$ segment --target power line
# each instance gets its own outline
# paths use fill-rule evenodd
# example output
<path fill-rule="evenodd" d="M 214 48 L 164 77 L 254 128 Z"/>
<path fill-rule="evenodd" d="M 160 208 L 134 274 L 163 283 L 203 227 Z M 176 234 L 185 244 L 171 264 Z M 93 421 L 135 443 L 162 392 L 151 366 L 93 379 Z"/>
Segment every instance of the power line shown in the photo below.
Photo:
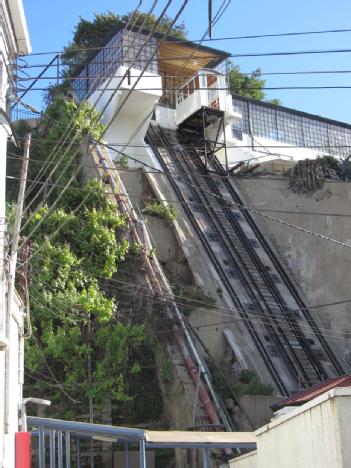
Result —
<path fill-rule="evenodd" d="M 350 74 L 351 70 L 308 70 L 304 71 L 278 71 L 270 72 L 260 71 L 258 76 L 290 75 L 305 75 L 328 74 Z M 22 81 L 22 82 L 34 80 L 56 80 L 58 76 L 49 76 L 37 77 L 28 76 L 23 78 L 17 78 L 17 81 Z M 105 77 L 93 76 L 88 77 L 66 76 L 62 76 L 61 79 L 74 80 L 84 80 L 88 81 L 96 79 L 101 79 Z M 185 74 L 179 74 L 175 75 L 169 74 L 162 74 L 161 77 L 164 78 L 190 78 L 195 75 Z M 256 76 L 256 71 L 248 72 L 244 72 L 240 71 L 240 75 L 241 74 L 245 76 Z M 159 76 L 149 76 L 148 79 L 159 79 Z M 119 75 L 114 75 L 114 78 L 123 78 L 123 76 Z M 140 75 L 130 75 L 130 78 L 136 78 Z M 30 67 L 34 69 L 34 66 Z"/>
<path fill-rule="evenodd" d="M 249 91 L 254 90 L 260 91 L 261 90 L 325 90 L 329 89 L 333 90 L 340 89 L 351 89 L 351 85 L 341 85 L 321 86 L 317 85 L 309 86 L 302 86 L 275 86 L 267 87 L 269 86 L 257 87 L 243 87 L 240 89 Z M 179 91 L 179 88 L 166 88 L 162 87 L 156 88 L 147 88 L 143 87 L 141 91 Z M 115 88 L 96 88 L 95 91 L 115 91 Z M 46 91 L 48 88 L 32 88 L 31 91 Z M 223 88 L 219 87 L 215 89 L 218 90 L 230 91 L 230 88 L 227 87 Z M 213 90 L 213 88 L 207 87 L 202 87 L 201 90 Z M 140 92 L 140 89 L 135 89 L 131 92 Z"/>
<path fill-rule="evenodd" d="M 143 290 L 150 291 L 150 288 L 123 280 L 119 280 L 115 278 L 106 278 L 106 277 L 83 269 L 78 265 L 70 265 L 73 270 L 77 269 L 95 278 L 114 284 L 120 284 L 135 288 L 135 286 Z M 287 312 L 293 313 L 314 310 L 318 312 L 319 309 L 340 305 L 349 304 L 351 303 L 351 298 L 342 300 L 336 301 L 309 306 L 302 308 L 288 309 L 284 304 L 278 303 Z M 180 302 L 186 300 L 185 297 L 172 293 L 168 300 L 173 298 L 181 300 L 177 303 L 188 307 L 197 308 L 205 306 L 231 312 L 235 312 L 238 310 L 227 307 L 221 306 L 208 302 L 202 300 L 189 298 L 194 303 L 198 305 L 194 306 L 191 306 L 185 302 Z M 251 314 L 266 317 L 244 307 L 241 309 L 246 311 Z M 163 300 L 148 295 L 147 297 L 150 297 L 158 302 L 165 304 Z M 50 258 L 50 262 L 57 265 L 61 265 L 61 264 Z M 45 288 L 47 286 L 50 290 L 50 285 L 42 282 Z M 46 259 L 43 255 L 39 255 L 39 258 Z M 280 311 L 279 315 L 286 320 Z M 35 273 L 39 276 L 39 272 Z M 134 288 L 132 293 L 135 293 Z M 175 288 L 173 284 L 172 288 Z"/>
<path fill-rule="evenodd" d="M 208 189 L 203 191 L 209 193 L 217 199 L 224 201 L 227 204 L 235 206 L 243 210 L 254 213 L 264 218 L 274 222 L 278 223 L 307 234 L 313 236 L 326 240 L 337 245 L 351 249 L 351 245 L 341 241 L 337 240 L 316 232 L 292 224 L 286 221 L 273 217 L 262 212 L 231 200 L 225 200 L 222 196 L 213 194 Z M 126 154 L 122 153 L 106 144 L 99 142 L 99 144 L 116 152 L 142 165 L 143 166 L 166 175 L 168 174 L 168 171 L 164 172 L 161 170 L 141 161 Z M 183 180 L 181 177 L 180 181 L 185 184 L 197 189 L 198 186 Z"/>
<path fill-rule="evenodd" d="M 56 163 L 54 169 L 50 172 L 50 177 L 59 166 L 77 138 L 81 138 L 76 132 L 68 147 Z M 84 160 L 82 160 L 73 174 L 53 204 L 54 207 L 67 188 L 72 182 L 82 166 Z M 58 177 L 56 182 L 57 184 L 69 167 L 69 163 L 73 161 L 74 157 L 78 154 L 79 148 L 77 148 L 66 165 L 66 170 L 62 171 Z M 102 113 L 104 112 L 117 92 L 120 86 L 117 86 L 113 93 L 106 102 L 103 108 Z M 150 34 L 146 39 L 128 70 L 129 70 L 142 51 L 142 47 L 150 41 L 151 37 L 151 31 Z M 154 27 L 157 25 L 167 10 L 171 2 L 169 1 L 163 10 Z M 27 211 L 29 207 L 38 196 L 43 189 L 40 189 L 27 207 Z M 56 186 L 54 184 L 46 195 L 48 198 Z M 76 115 L 78 115 L 79 110 L 83 103 L 81 103 L 72 119 L 72 123 Z M 107 131 L 113 119 L 112 119 L 109 125 L 104 128 L 102 135 Z M 69 134 L 73 131 L 74 126 L 72 124 L 70 129 L 68 126 Z M 153 4 L 150 11 L 152 11 L 158 1 L 156 0 Z M 102 92 L 95 103 L 95 106 L 102 96 Z M 127 94 L 127 98 L 129 97 L 132 90 Z M 132 89 L 134 88 L 138 82 L 137 80 Z M 39 224 L 43 223 L 44 217 Z M 115 112 L 114 117 L 119 113 Z M 92 127 L 95 128 L 98 122 Z M 23 227 L 29 222 L 29 219 Z M 112 78 L 110 78 L 108 82 L 109 83 Z M 64 134 L 60 137 L 63 138 Z M 37 229 L 38 225 L 34 228 Z M 27 239 L 28 241 L 30 234 Z M 69 135 L 65 138 L 67 139 Z"/>
<path fill-rule="evenodd" d="M 350 53 L 351 49 L 346 49 L 320 49 L 312 50 L 290 51 L 282 51 L 262 52 L 258 52 L 235 54 L 228 54 L 228 58 L 239 58 L 254 57 L 261 56 L 259 57 L 274 56 L 306 55 L 315 54 L 327 54 Z M 186 60 L 189 56 L 173 56 L 175 57 L 157 58 L 150 61 L 152 62 L 170 62 L 182 60 Z M 195 60 L 200 59 L 215 59 L 219 56 L 214 54 L 210 55 L 203 56 L 205 55 L 191 57 Z M 124 64 L 128 63 L 132 60 L 123 60 Z M 88 48 L 85 51 L 92 50 Z M 104 47 L 100 48 L 104 50 Z"/>
<path fill-rule="evenodd" d="M 224 323 L 230 323 L 235 321 L 252 322 L 259 321 L 263 323 L 270 323 L 270 319 L 265 314 L 241 307 L 234 309 L 203 301 L 196 299 L 190 299 L 195 305 L 191 305 L 184 301 L 187 299 L 182 296 L 171 294 L 166 301 L 171 301 L 186 310 L 192 311 L 202 307 L 210 307 L 213 314 L 236 319 Z M 306 333 L 312 335 L 319 335 L 322 331 L 324 336 L 328 336 L 335 339 L 345 340 L 347 336 L 351 336 L 351 333 L 342 331 L 333 330 L 301 324 L 286 326 L 286 319 L 281 311 L 274 317 L 280 327 L 284 330 L 295 332 L 294 336 L 302 337 L 304 336 L 296 333 L 299 328 Z M 145 297 L 160 305 L 166 306 L 167 302 L 152 295 L 150 288 L 135 283 L 114 279 L 116 278 L 109 279 L 84 270 L 77 266 L 76 268 L 96 278 L 100 278 L 110 283 L 119 285 L 120 284 L 129 286 L 121 290 L 125 294 L 134 295 Z M 299 312 L 349 303 L 351 299 L 343 301 L 336 301 L 331 303 L 297 309 L 288 310 L 290 312 Z M 243 318 L 239 315 L 233 315 L 241 311 L 244 311 L 250 316 Z M 191 325 L 195 328 L 201 328 L 209 325 L 198 324 L 200 325 Z M 42 286 L 50 289 L 51 286 L 41 281 Z M 224 322 L 214 322 L 210 326 L 221 325 Z M 51 263 L 58 264 L 55 260 L 50 259 Z M 286 336 L 286 334 L 277 333 L 278 336 Z M 145 293 L 141 293 L 140 290 L 145 290 Z M 117 303 L 123 302 L 117 299 Z M 214 309 L 219 310 L 216 313 Z M 119 287 L 116 286 L 117 292 Z M 162 307 L 158 310 L 162 311 Z M 132 291 L 129 289 L 133 287 Z M 224 312 L 230 312 L 229 314 Z"/>
<path fill-rule="evenodd" d="M 36 254 L 34 252 L 34 254 L 32 256 Z M 307 309 L 307 308 L 306 307 L 306 309 Z"/>
<path fill-rule="evenodd" d="M 336 144 L 327 144 L 315 145 L 315 144 L 308 146 L 295 145 L 287 143 L 287 144 L 268 145 L 264 144 L 265 148 L 278 149 L 317 149 L 340 148 L 351 148 L 351 143 L 350 145 Z M 131 148 L 148 148 L 148 145 L 144 144 L 137 144 L 114 142 L 109 143 L 109 147 L 121 147 L 125 146 Z M 246 145 L 239 144 L 237 145 L 226 145 L 227 148 L 242 149 L 252 149 L 252 144 Z M 187 149 L 192 148 L 198 148 L 202 149 L 204 145 L 182 145 L 182 147 Z M 173 148 L 178 145 L 163 145 L 159 147 L 163 148 Z M 60 140 L 45 140 L 48 142 L 54 143 Z M 250 161 L 256 158 L 248 158 L 241 161 Z M 38 140 L 39 141 L 42 139 L 33 137 L 32 141 Z M 18 139 L 23 141 L 24 137 L 19 136 Z M 261 137 L 256 135 L 256 139 Z M 350 126 L 351 131 L 351 124 L 345 124 Z M 145 156 L 144 154 L 136 156 Z M 251 135 L 246 134 L 250 137 Z M 263 156 L 258 156 L 259 158 Z"/>
<path fill-rule="evenodd" d="M 351 218 L 351 214 L 340 213 L 322 212 L 309 212 L 303 211 L 281 210 L 266 208 L 264 208 L 257 211 L 264 212 L 269 212 L 287 214 L 303 215 L 314 216 L 323 216 L 336 217 Z M 189 205 L 203 207 L 209 207 L 212 205 L 204 203 L 191 201 L 185 202 L 178 200 L 173 200 L 162 198 L 148 198 L 148 201 L 159 202 L 165 202 L 173 204 L 181 205 Z M 139 169 L 120 169 L 115 167 L 113 168 L 107 168 L 110 170 L 115 170 L 119 172 L 136 173 L 140 173 Z M 69 187 L 68 190 L 79 191 L 84 191 L 84 188 L 76 187 Z M 139 196 L 128 193 L 128 198 L 140 200 Z M 7 176 L 5 177 L 11 180 L 21 180 L 21 177 Z M 99 168 L 103 168 L 98 165 L 85 165 L 84 167 Z M 213 176 L 200 174 L 196 176 L 205 178 Z M 147 171 L 149 175 L 151 173 L 156 175 L 161 173 L 156 171 L 152 172 Z M 105 192 L 109 195 L 113 195 L 117 192 L 107 191 Z M 178 174 L 180 173 L 172 172 L 170 170 L 170 174 Z M 38 182 L 38 184 L 45 184 L 48 182 Z M 122 192 L 117 194 L 121 196 L 125 196 Z M 57 185 L 58 188 L 63 188 L 63 185 Z M 32 179 L 26 179 L 27 181 L 32 182 Z M 277 180 L 276 178 L 272 178 L 269 180 Z M 267 181 L 267 178 L 263 179 Z M 281 180 L 286 180 L 284 179 L 278 179 Z"/>
<path fill-rule="evenodd" d="M 56 155 L 61 148 L 62 150 L 62 143 L 60 147 L 59 143 L 66 142 L 71 133 L 74 131 L 73 121 L 74 121 L 83 105 L 83 102 L 81 102 L 78 107 L 67 127 L 60 137 L 57 143 L 46 160 L 49 162 L 51 157 L 53 161 L 55 157 L 55 150 L 57 150 Z M 49 177 L 51 177 L 54 171 L 59 167 L 60 161 L 63 161 L 65 155 L 68 151 L 73 145 L 78 135 L 74 134 L 74 138 L 70 141 L 68 146 L 66 150 L 56 163 L 55 168 L 51 172 Z M 132 15 L 136 15 L 134 20 L 137 21 L 137 13 L 140 6 L 140 0 L 139 2 L 134 10 Z M 149 13 L 152 13 L 153 9 L 158 1 L 156 0 L 152 5 L 150 9 Z M 102 96 L 102 93 L 96 100 L 94 104 L 95 105 L 98 103 Z M 129 27 L 130 19 L 126 22 L 125 28 Z M 110 77 L 106 86 L 112 81 L 112 77 Z M 43 174 L 40 170 L 37 179 Z M 106 69 L 106 78 L 108 73 L 110 69 Z M 66 131 L 68 131 L 67 137 L 65 135 Z M 125 50 L 128 52 L 130 47 Z M 71 158 L 72 161 L 75 154 Z M 144 25 L 145 18 L 142 24 Z M 34 186 L 32 185 L 30 189 Z"/>
<path fill-rule="evenodd" d="M 157 47 L 145 64 L 140 76 L 135 82 L 114 113 L 109 123 L 105 127 L 101 135 L 101 139 L 108 130 L 114 120 L 126 103 L 135 87 L 136 87 L 144 72 L 151 61 L 160 48 L 169 33 L 169 32 L 185 8 L 189 0 L 183 0 L 183 4 L 178 10 L 168 29 L 164 34 L 162 39 L 158 42 Z M 52 210 L 57 204 L 60 199 L 74 179 L 76 173 L 74 173 L 49 209 L 49 210 L 33 229 L 22 244 L 26 243 L 47 217 Z M 133 61 L 132 64 L 126 72 L 126 76 L 135 61 L 138 60 L 139 56 L 142 52 L 142 49 L 151 38 L 152 33 L 165 14 L 171 3 L 171 0 L 169 0 L 152 29 L 144 44 L 140 48 Z M 118 85 L 105 104 L 101 112 L 102 113 L 105 111 L 117 92 L 120 86 Z M 84 162 L 84 157 L 78 166 L 76 172 L 80 170 Z M 55 185 L 48 191 L 47 197 L 51 194 L 55 187 Z M 59 176 L 56 182 L 57 184 L 63 174 L 63 171 Z M 75 156 L 78 152 L 78 148 L 74 154 Z M 94 147 L 98 144 L 96 143 L 94 143 Z M 95 129 L 97 123 L 94 126 Z"/>
<path fill-rule="evenodd" d="M 187 40 L 177 39 L 173 39 L 170 41 L 165 41 L 172 44 L 176 43 L 181 44 L 186 44 L 190 42 L 213 42 L 233 40 L 256 39 L 275 37 L 299 36 L 306 35 L 318 35 L 325 34 L 346 33 L 351 32 L 351 29 L 330 29 L 328 30 L 316 30 L 308 31 L 288 32 L 282 33 L 260 34 L 255 35 L 233 36 L 220 37 L 216 38 L 200 39 L 191 39 Z M 46 51 L 31 53 L 22 57 L 27 57 L 47 55 L 60 54 L 64 53 L 65 49 L 57 51 Z M 110 47 L 102 46 L 100 47 L 78 48 L 74 50 L 76 51 L 100 50 L 104 48 L 112 48 Z"/>
<path fill-rule="evenodd" d="M 257 214 L 262 217 L 269 220 L 286 226 L 305 233 L 328 241 L 337 245 L 345 247 L 351 249 L 351 245 L 346 243 L 312 231 L 292 224 L 280 219 L 278 219 L 242 204 L 226 199 L 219 195 L 213 194 L 210 190 L 202 189 L 203 191 L 208 193 L 217 199 L 221 200 L 227 204 L 232 205 L 238 207 L 243 210 Z M 126 157 L 144 166 L 160 172 L 164 172 L 152 166 L 125 154 Z M 182 177 L 180 180 L 183 184 L 188 185 L 198 190 L 198 186 L 183 180 Z M 108 145 L 100 143 L 102 145 L 116 152 L 119 150 L 112 148 Z"/>
<path fill-rule="evenodd" d="M 191 312 L 201 307 L 210 307 L 213 314 L 230 318 L 237 317 L 232 321 L 254 322 L 259 321 L 263 324 L 270 323 L 270 319 L 265 314 L 253 311 L 244 307 L 240 307 L 237 309 L 233 309 L 198 300 L 191 300 L 198 305 L 191 305 L 185 302 L 185 298 L 181 296 L 176 296 L 172 294 L 167 300 L 173 302 L 182 308 Z M 279 312 L 275 319 L 282 329 L 293 332 L 294 336 L 303 337 L 303 335 L 298 334 L 299 329 L 313 336 L 322 332 L 327 332 L 327 334 L 323 333 L 323 336 L 328 336 L 336 339 L 345 340 L 350 333 L 342 331 L 332 330 L 303 325 L 304 324 L 286 326 L 286 320 L 283 314 Z M 106 281 L 119 284 L 128 285 L 128 289 L 122 289 L 122 293 L 130 295 L 134 297 L 135 295 L 147 298 L 160 305 L 165 307 L 168 303 L 150 294 L 150 289 L 131 282 L 108 279 L 101 277 Z M 249 316 L 245 318 L 234 314 L 244 310 Z M 50 289 L 50 286 L 43 282 L 41 282 L 42 287 Z M 124 302 L 117 298 L 117 305 Z M 277 333 L 278 336 L 285 336 L 287 334 Z M 92 274 L 84 271 L 94 277 L 98 277 L 98 275 Z M 221 325 L 224 322 L 216 322 L 217 325 Z M 202 324 L 195 326 L 198 328 L 202 328 Z M 140 289 L 145 290 L 145 293 L 141 293 Z M 305 309 L 296 309 L 296 311 L 301 311 Z M 133 291 L 130 291 L 130 287 L 133 287 Z M 218 309 L 217 313 L 212 309 Z M 158 310 L 163 311 L 162 307 Z M 55 264 L 57 262 L 51 261 Z M 229 314 L 224 312 L 231 312 Z"/>

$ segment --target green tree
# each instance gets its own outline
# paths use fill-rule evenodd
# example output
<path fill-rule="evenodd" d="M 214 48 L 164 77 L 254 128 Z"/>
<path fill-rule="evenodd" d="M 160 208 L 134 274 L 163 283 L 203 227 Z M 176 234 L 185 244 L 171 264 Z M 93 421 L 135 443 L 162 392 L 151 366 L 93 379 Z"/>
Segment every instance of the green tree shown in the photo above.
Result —
<path fill-rule="evenodd" d="M 34 168 L 38 172 L 43 165 L 51 162 L 49 169 L 61 156 L 61 152 L 67 150 L 67 144 L 58 150 L 54 143 L 61 139 L 68 124 L 71 131 L 69 142 L 75 141 L 51 177 L 51 184 L 59 184 L 49 199 L 39 194 L 36 212 L 26 212 L 24 236 L 30 236 L 31 248 L 29 292 L 32 330 L 32 337 L 26 341 L 26 384 L 31 386 L 30 393 L 50 395 L 56 416 L 74 417 L 87 411 L 89 399 L 93 400 L 96 411 L 107 401 L 127 402 L 132 396 L 128 384 L 128 377 L 132 368 L 133 374 L 140 372 L 137 349 L 146 342 L 143 324 L 130 315 L 119 313 L 118 302 L 108 291 L 106 284 L 118 270 L 130 247 L 125 237 L 126 221 L 106 194 L 104 181 L 94 180 L 84 183 L 77 176 L 76 180 L 58 201 L 57 196 L 66 180 L 76 171 L 79 163 L 75 154 L 87 134 L 99 139 L 104 128 L 99 119 L 99 115 L 87 102 L 78 110 L 76 104 L 71 100 L 59 97 L 47 109 L 38 130 L 32 130 L 35 158 Z M 58 202 L 53 210 L 48 205 L 54 200 Z M 51 161 L 52 151 L 56 147 L 56 157 Z M 13 190 L 9 195 L 9 201 L 15 197 Z M 27 131 L 24 125 L 21 131 Z"/>
<path fill-rule="evenodd" d="M 93 180 L 85 185 L 83 190 L 62 199 L 59 208 L 51 212 L 45 205 L 31 218 L 26 233 L 42 222 L 41 227 L 32 238 L 33 257 L 31 261 L 31 280 L 29 288 L 31 300 L 33 338 L 26 343 L 26 368 L 31 380 L 39 376 L 45 376 L 44 382 L 39 385 L 41 391 L 48 392 L 56 403 L 60 403 L 61 414 L 71 417 L 87 408 L 88 399 L 92 397 L 95 407 L 99 408 L 107 398 L 125 402 L 130 396 L 127 391 L 125 376 L 129 366 L 137 368 L 137 363 L 130 362 L 129 356 L 132 348 L 144 341 L 143 325 L 132 324 L 129 317 L 118 317 L 118 308 L 115 300 L 104 292 L 103 283 L 116 272 L 128 249 L 127 241 L 116 241 L 116 233 L 124 228 L 125 221 L 116 211 L 115 205 L 107 199 L 103 182 Z M 70 399 L 63 406 L 62 388 Z M 61 385 L 52 389 L 53 375 Z M 84 208 L 72 212 L 85 199 Z M 77 403 L 77 407 L 72 409 L 71 404 L 73 398 Z M 47 361 L 53 373 L 48 371 Z"/>
<path fill-rule="evenodd" d="M 60 178 L 57 189 L 53 191 L 48 201 L 54 200 L 62 187 L 76 170 L 79 157 L 78 150 L 84 136 L 88 135 L 99 140 L 105 127 L 100 121 L 100 115 L 87 101 L 78 106 L 72 99 L 66 98 L 61 95 L 53 100 L 47 108 L 40 122 L 38 132 L 32 132 L 31 152 L 28 179 L 33 180 L 37 178 L 43 165 L 50 164 L 49 168 L 42 177 L 39 177 L 38 183 L 30 193 L 28 201 L 34 197 L 39 189 L 45 184 L 45 192 L 51 189 L 56 177 L 48 177 L 48 175 L 59 160 L 58 168 L 55 172 Z M 15 178 L 9 180 L 7 191 L 8 202 L 16 198 L 18 186 L 18 176 L 21 164 L 21 158 L 16 158 L 12 155 L 17 151 L 15 145 L 9 144 L 9 157 L 7 168 L 7 175 Z M 17 131 L 18 136 L 23 137 L 30 129 L 24 121 L 20 121 Z M 55 142 L 59 141 L 68 127 L 70 131 L 69 138 L 62 140 L 61 145 L 56 146 Z M 72 185 L 80 188 L 80 174 L 78 172 Z M 65 151 L 65 156 L 61 159 L 61 151 Z"/>
<path fill-rule="evenodd" d="M 276 105 L 281 105 L 281 101 L 279 99 L 275 99 L 267 100 L 263 89 L 265 85 L 266 81 L 261 78 L 261 69 L 259 68 L 253 71 L 250 75 L 242 73 L 239 66 L 232 63 L 230 64 L 229 79 L 231 92 L 239 95 L 253 99 L 260 100 L 265 100 L 270 103 Z"/>
<path fill-rule="evenodd" d="M 261 78 L 261 70 L 257 69 L 250 74 L 252 75 L 243 74 L 240 69 L 238 65 L 231 64 L 229 75 L 230 85 L 231 91 L 236 94 L 246 97 L 259 100 L 263 100 L 265 98 L 265 94 L 262 88 L 263 88 L 265 84 L 265 80 Z"/>

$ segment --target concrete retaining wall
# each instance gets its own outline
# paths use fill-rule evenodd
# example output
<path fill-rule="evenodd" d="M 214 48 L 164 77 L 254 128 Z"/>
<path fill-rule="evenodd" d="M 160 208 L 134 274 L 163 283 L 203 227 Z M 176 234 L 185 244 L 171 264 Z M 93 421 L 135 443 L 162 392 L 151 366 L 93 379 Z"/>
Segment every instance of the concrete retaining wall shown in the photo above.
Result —
<path fill-rule="evenodd" d="M 351 244 L 351 213 L 350 209 L 351 191 L 351 184 L 347 182 L 331 181 L 325 183 L 324 191 L 319 191 L 310 196 L 294 194 L 288 187 L 288 179 L 269 177 L 236 180 L 233 182 L 240 191 L 245 203 L 259 210 L 276 210 L 285 212 L 263 211 L 268 215 L 300 227 L 346 243 Z M 350 298 L 349 274 L 351 257 L 351 250 L 328 241 L 267 219 L 254 215 L 255 219 L 278 250 L 284 262 L 290 270 L 298 285 L 309 302 L 313 305 L 336 302 Z M 340 352 L 344 360 L 351 366 L 351 327 L 349 318 L 351 313 L 351 302 L 313 310 L 314 317 L 328 338 Z"/>

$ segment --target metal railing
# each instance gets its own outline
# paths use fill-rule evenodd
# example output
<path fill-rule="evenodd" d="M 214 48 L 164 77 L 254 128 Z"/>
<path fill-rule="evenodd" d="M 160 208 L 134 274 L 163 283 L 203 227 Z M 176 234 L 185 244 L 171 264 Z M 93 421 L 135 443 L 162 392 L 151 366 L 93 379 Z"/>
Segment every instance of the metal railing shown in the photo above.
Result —
<path fill-rule="evenodd" d="M 146 447 L 144 431 L 139 429 L 119 427 L 112 426 L 60 420 L 32 417 L 27 417 L 27 425 L 31 430 L 34 440 L 33 449 L 38 449 L 38 464 L 39 468 L 44 468 L 49 465 L 52 468 L 70 468 L 73 464 L 78 468 L 82 467 L 81 454 L 81 443 L 88 441 L 102 441 L 111 444 L 111 451 L 113 443 L 117 443 L 124 448 L 126 467 L 129 467 L 129 452 L 130 446 L 137 446 L 139 450 L 139 468 L 146 468 Z"/>
<path fill-rule="evenodd" d="M 82 463 L 81 443 L 89 441 L 100 441 L 111 444 L 111 454 L 113 448 L 112 444 L 116 444 L 115 448 L 120 452 L 124 449 L 124 463 L 117 466 L 125 468 L 135 467 L 135 456 L 132 463 L 132 457 L 137 449 L 139 468 L 147 468 L 147 450 L 167 449 L 197 449 L 202 450 L 202 468 L 210 468 L 211 450 L 218 449 L 256 449 L 256 439 L 253 433 L 237 433 L 233 434 L 221 432 L 156 431 L 96 424 L 32 417 L 27 417 L 27 423 L 33 437 L 32 451 L 38 450 L 38 459 L 32 466 L 56 468 L 66 468 L 88 466 Z M 106 455 L 107 450 L 103 449 Z M 133 447 L 133 452 L 129 451 Z"/>
<path fill-rule="evenodd" d="M 43 115 L 39 112 L 36 112 L 25 109 L 20 107 L 16 105 L 11 111 L 11 121 L 15 121 L 31 119 L 38 119 Z"/>

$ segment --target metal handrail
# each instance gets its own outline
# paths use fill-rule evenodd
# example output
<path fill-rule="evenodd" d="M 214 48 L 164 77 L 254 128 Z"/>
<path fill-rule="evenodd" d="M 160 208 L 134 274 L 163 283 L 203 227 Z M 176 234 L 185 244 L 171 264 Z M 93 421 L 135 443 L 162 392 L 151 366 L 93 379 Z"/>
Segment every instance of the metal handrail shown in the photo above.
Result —
<path fill-rule="evenodd" d="M 35 427 L 39 428 L 42 427 L 48 430 L 55 430 L 64 432 L 68 431 L 78 436 L 80 435 L 89 436 L 102 436 L 127 440 L 134 441 L 136 442 L 144 438 L 144 430 L 133 428 L 97 424 L 53 419 L 28 416 L 27 419 L 27 423 L 29 427 Z"/>
<path fill-rule="evenodd" d="M 75 445 L 75 467 L 81 468 L 81 447 L 80 445 L 82 440 L 98 440 L 113 443 L 118 442 L 124 444 L 126 465 L 129 468 L 129 444 L 139 445 L 139 468 L 146 468 L 146 450 L 145 431 L 140 429 L 96 424 L 35 417 L 27 416 L 27 425 L 32 429 L 32 435 L 38 437 L 39 463 L 39 468 L 46 468 L 46 461 L 47 449 L 49 449 L 49 464 L 50 468 L 55 468 L 57 463 L 58 468 L 71 468 L 72 464 L 72 449 Z"/>

